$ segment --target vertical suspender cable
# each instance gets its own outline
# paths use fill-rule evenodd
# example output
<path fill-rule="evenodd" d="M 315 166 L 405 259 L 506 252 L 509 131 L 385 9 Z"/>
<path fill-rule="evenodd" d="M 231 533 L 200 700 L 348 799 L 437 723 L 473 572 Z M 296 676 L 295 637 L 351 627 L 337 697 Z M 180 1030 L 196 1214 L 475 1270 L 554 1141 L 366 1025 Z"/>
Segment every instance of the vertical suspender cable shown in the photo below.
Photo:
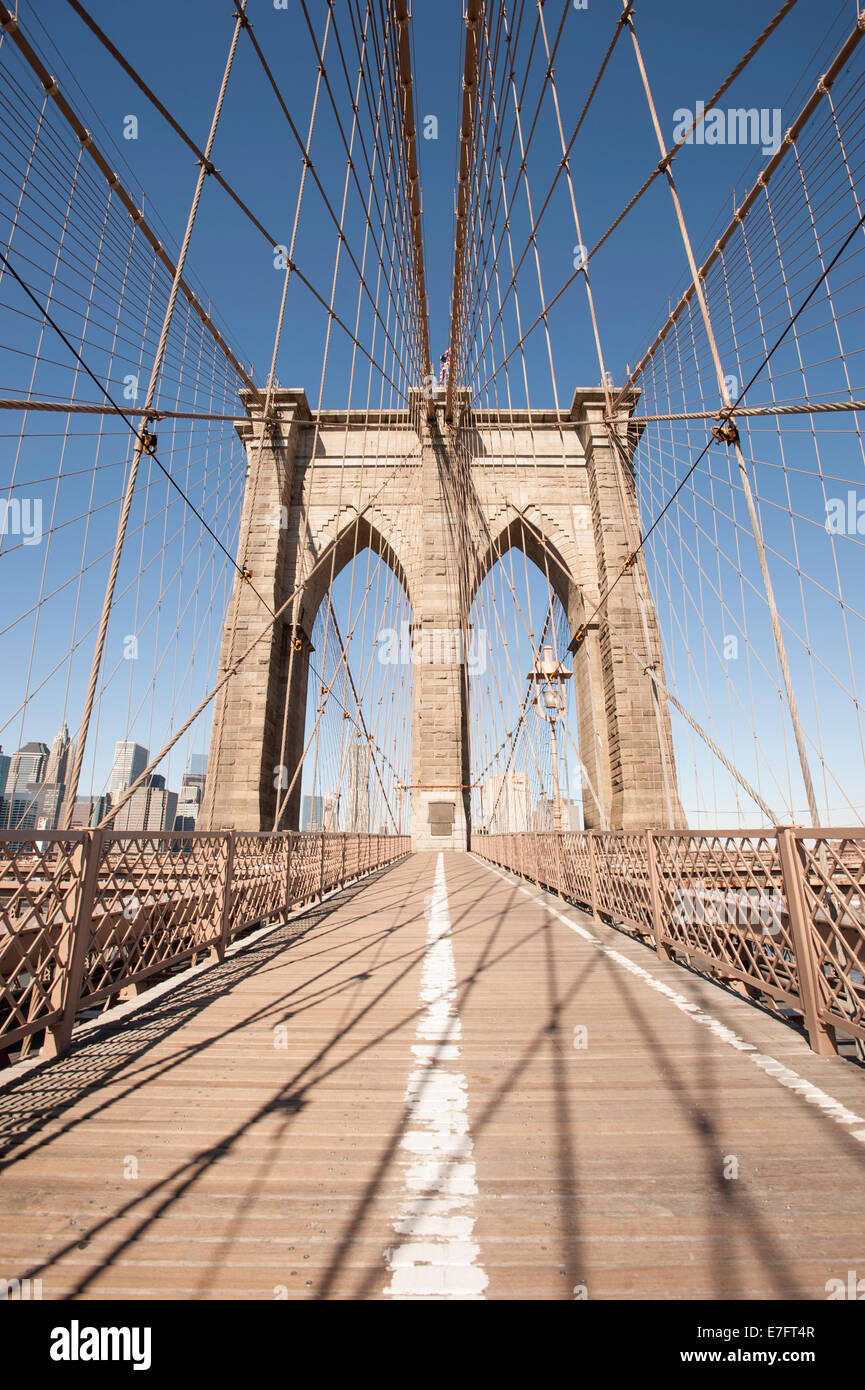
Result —
<path fill-rule="evenodd" d="M 212 167 L 210 159 L 240 31 L 246 21 L 245 12 L 236 16 L 227 60 L 189 213 L 142 412 L 142 431 L 136 441 L 120 514 L 109 575 L 105 593 L 75 756 L 66 795 L 62 824 L 67 829 L 71 827 L 79 781 L 102 662 L 116 584 L 144 443 L 144 428 L 152 408 L 165 356 L 174 309 L 205 180 Z"/>

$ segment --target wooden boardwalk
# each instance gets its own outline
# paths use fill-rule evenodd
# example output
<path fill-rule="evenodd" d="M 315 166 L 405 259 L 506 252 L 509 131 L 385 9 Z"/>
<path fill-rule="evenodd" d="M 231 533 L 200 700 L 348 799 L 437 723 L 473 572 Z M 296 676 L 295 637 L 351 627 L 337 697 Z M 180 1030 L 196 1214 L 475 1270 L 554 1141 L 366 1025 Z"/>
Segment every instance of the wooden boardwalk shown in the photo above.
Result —
<path fill-rule="evenodd" d="M 41 1277 L 44 1298 L 207 1298 L 826 1299 L 828 1281 L 865 1273 L 865 1074 L 850 1062 L 813 1056 L 797 1033 L 736 997 L 657 957 L 645 947 L 462 854 L 417 854 L 285 925 L 242 942 L 221 968 L 204 967 L 82 1038 L 64 1060 L 7 1074 L 0 1089 L 0 1278 Z"/>

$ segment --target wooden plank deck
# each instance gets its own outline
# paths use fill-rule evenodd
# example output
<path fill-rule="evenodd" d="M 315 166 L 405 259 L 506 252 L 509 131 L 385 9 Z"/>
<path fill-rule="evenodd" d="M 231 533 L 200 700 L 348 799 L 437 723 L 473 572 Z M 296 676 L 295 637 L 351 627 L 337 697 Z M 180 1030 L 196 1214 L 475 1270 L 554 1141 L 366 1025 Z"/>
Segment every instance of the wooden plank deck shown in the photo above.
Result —
<path fill-rule="evenodd" d="M 509 881 L 468 855 L 419 854 L 238 948 L 221 968 L 206 967 L 88 1035 L 61 1061 L 7 1074 L 0 1087 L 0 1278 L 41 1277 L 44 1298 L 213 1298 L 826 1299 L 827 1280 L 865 1272 L 865 1074 L 849 1062 L 815 1057 L 793 1029 L 569 908 L 563 914 L 591 937 L 568 928 L 551 897 Z"/>

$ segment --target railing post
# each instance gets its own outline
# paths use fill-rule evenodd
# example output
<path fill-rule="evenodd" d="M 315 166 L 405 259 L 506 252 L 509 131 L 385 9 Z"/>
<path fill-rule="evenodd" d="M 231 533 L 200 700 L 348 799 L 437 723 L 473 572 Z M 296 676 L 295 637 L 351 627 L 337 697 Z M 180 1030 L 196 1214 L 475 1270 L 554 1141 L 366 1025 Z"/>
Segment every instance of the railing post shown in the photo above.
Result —
<path fill-rule="evenodd" d="M 660 877 L 657 856 L 657 840 L 652 830 L 646 830 L 646 841 L 647 865 L 650 891 L 650 897 L 656 952 L 659 959 L 665 961 L 670 960 L 670 953 L 664 939 L 663 912 L 660 888 Z"/>
<path fill-rule="evenodd" d="M 324 892 L 324 868 L 325 846 L 324 836 L 322 832 L 321 837 L 320 872 L 319 889 L 318 896 L 320 902 L 323 898 Z"/>
<path fill-rule="evenodd" d="M 595 830 L 589 830 L 587 835 L 590 877 L 591 906 L 593 920 L 599 921 L 598 908 L 598 892 L 597 869 L 595 850 Z"/>
<path fill-rule="evenodd" d="M 784 889 L 797 963 L 801 1000 L 811 1049 L 821 1055 L 833 1055 L 837 1053 L 834 1027 L 821 1020 L 818 984 L 818 965 L 813 943 L 803 885 L 803 865 L 797 847 L 795 834 L 790 827 L 777 827 L 776 831 L 782 872 Z"/>
<path fill-rule="evenodd" d="M 287 917 L 291 910 L 291 871 L 292 849 L 292 835 L 290 831 L 285 832 L 286 850 L 285 889 L 285 913 Z"/>
<path fill-rule="evenodd" d="M 233 891 L 233 874 L 235 855 L 236 832 L 232 830 L 227 832 L 227 846 L 220 915 L 219 934 L 210 951 L 210 959 L 220 963 L 224 961 L 229 936 Z"/>
<path fill-rule="evenodd" d="M 84 833 L 80 844 L 75 885 L 72 890 L 71 926 L 58 953 L 56 984 L 52 989 L 52 1002 L 62 1010 L 59 1020 L 46 1031 L 42 1054 L 46 1056 L 60 1055 L 68 1049 L 80 1000 L 85 962 L 92 935 L 94 903 L 103 848 L 104 832 L 97 829 Z"/>

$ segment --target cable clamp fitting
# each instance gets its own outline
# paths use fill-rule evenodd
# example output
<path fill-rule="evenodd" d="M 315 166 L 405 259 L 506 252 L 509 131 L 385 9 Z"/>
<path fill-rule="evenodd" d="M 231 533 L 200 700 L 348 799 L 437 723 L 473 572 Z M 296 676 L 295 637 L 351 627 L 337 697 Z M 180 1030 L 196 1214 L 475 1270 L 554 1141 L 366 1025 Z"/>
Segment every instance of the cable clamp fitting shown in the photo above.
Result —
<path fill-rule="evenodd" d="M 728 448 L 731 445 L 738 445 L 740 441 L 739 433 L 737 427 L 732 419 L 726 419 L 711 427 L 711 433 L 716 442 L 725 444 Z"/>
<path fill-rule="evenodd" d="M 157 446 L 157 436 L 149 428 L 150 421 L 149 420 L 143 429 L 140 437 L 142 450 L 151 456 L 155 455 Z"/>

